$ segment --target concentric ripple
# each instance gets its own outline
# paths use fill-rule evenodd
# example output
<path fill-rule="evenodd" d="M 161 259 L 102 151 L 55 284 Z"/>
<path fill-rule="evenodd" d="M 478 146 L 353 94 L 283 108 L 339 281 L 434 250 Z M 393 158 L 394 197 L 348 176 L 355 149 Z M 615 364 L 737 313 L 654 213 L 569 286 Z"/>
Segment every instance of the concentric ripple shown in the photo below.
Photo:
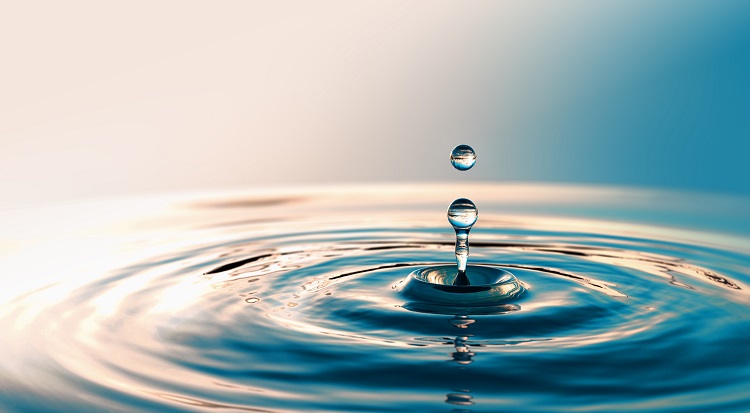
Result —
<path fill-rule="evenodd" d="M 726 411 L 742 411 L 750 405 L 750 313 L 748 240 L 744 235 L 705 230 L 714 223 L 701 214 L 702 228 L 654 225 L 659 213 L 646 214 L 648 203 L 632 205 L 633 214 L 606 221 L 612 205 L 601 201 L 603 190 L 577 189 L 585 219 L 547 187 L 510 188 L 488 185 L 473 187 L 483 206 L 482 221 L 473 228 L 470 263 L 513 273 L 527 291 L 504 300 L 467 305 L 428 299 L 413 300 L 399 293 L 398 285 L 410 272 L 431 266 L 454 265 L 453 233 L 441 212 L 451 187 L 421 188 L 403 187 L 222 198 L 169 202 L 173 207 L 163 215 L 152 213 L 105 226 L 112 233 L 87 232 L 91 246 L 105 238 L 117 240 L 102 262 L 78 247 L 67 252 L 79 264 L 57 263 L 59 277 L 48 275 L 6 301 L 0 316 L 3 331 L 0 382 L 0 409 L 11 411 L 73 410 L 78 411 L 448 411 L 457 407 L 478 411 Z M 407 191 L 418 201 L 402 200 Z"/>

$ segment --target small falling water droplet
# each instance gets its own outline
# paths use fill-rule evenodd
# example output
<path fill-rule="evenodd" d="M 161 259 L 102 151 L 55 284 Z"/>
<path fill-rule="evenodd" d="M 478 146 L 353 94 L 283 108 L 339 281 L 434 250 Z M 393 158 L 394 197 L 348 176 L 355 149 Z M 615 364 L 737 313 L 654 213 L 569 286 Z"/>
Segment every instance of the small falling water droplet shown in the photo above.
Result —
<path fill-rule="evenodd" d="M 260 299 L 256 297 L 253 297 L 245 299 L 245 302 L 250 303 L 255 303 L 259 301 L 260 301 Z"/>
<path fill-rule="evenodd" d="M 458 272 L 454 285 L 469 285 L 469 280 L 466 274 L 466 269 L 469 252 L 469 245 L 468 240 L 469 232 L 479 216 L 476 206 L 471 200 L 464 198 L 459 198 L 452 202 L 448 209 L 447 216 L 456 233 L 456 243 L 455 252 Z"/>
<path fill-rule="evenodd" d="M 455 147 L 452 151 L 450 157 L 451 162 L 454 167 L 455 168 L 460 171 L 465 171 L 471 169 L 474 165 L 476 161 L 476 155 L 474 150 L 470 146 L 462 144 Z"/>

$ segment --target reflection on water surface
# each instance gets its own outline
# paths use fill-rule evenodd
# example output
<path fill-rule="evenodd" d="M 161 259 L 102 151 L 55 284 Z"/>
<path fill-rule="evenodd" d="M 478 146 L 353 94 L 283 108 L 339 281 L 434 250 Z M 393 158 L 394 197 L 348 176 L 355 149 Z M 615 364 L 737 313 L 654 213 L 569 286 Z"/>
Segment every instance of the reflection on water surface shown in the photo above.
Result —
<path fill-rule="evenodd" d="M 748 284 L 750 277 L 750 230 L 747 200 L 715 197 L 687 203 L 687 195 L 622 189 L 505 185 L 418 185 L 201 195 L 82 203 L 4 213 L 0 242 L 4 289 L 0 293 L 0 411 L 452 411 L 689 411 L 694 410 L 743 411 L 750 403 L 750 330 Z M 529 291 L 515 299 L 495 305 L 468 305 L 404 299 L 393 286 L 413 270 L 430 265 L 455 264 L 453 231 L 445 225 L 445 195 L 458 193 L 482 205 L 482 225 L 472 230 L 471 263 L 512 271 Z"/>

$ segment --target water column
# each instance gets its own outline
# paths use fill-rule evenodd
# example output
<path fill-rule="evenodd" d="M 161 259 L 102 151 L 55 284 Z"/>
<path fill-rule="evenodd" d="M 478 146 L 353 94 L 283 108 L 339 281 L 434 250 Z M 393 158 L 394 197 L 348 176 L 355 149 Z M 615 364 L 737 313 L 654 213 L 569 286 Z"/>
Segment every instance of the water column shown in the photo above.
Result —
<path fill-rule="evenodd" d="M 478 217 L 478 212 L 474 203 L 470 200 L 466 198 L 460 198 L 453 201 L 448 209 L 447 216 L 456 233 L 456 244 L 455 251 L 457 267 L 457 272 L 453 285 L 464 286 L 470 284 L 466 271 L 469 252 L 469 241 L 468 243 L 469 232 L 476 221 Z M 457 146 L 451 151 L 450 160 L 455 169 L 462 171 L 467 171 L 473 167 L 476 161 L 476 155 L 474 151 L 470 146 L 462 144 Z"/>

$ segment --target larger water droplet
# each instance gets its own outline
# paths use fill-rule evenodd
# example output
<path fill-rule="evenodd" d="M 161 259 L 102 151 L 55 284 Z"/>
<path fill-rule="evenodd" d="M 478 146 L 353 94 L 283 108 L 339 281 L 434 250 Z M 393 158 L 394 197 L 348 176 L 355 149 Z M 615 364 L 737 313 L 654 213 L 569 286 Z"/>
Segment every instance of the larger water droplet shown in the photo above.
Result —
<path fill-rule="evenodd" d="M 474 224 L 477 221 L 478 215 L 477 209 L 475 205 L 471 200 L 464 198 L 460 198 L 453 201 L 449 207 L 447 212 L 448 220 L 455 229 L 465 229 L 469 230 Z"/>
<path fill-rule="evenodd" d="M 476 161 L 476 155 L 474 151 L 470 146 L 462 144 L 457 146 L 452 150 L 450 158 L 452 164 L 457 170 L 464 171 L 472 168 Z"/>

